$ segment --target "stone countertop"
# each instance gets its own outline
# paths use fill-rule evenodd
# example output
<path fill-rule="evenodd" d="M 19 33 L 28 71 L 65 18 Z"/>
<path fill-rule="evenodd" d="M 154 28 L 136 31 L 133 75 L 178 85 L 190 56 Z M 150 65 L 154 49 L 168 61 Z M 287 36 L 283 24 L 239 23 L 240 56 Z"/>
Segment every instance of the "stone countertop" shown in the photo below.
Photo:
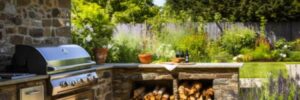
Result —
<path fill-rule="evenodd" d="M 47 79 L 48 77 L 48 75 L 37 75 L 35 76 L 29 77 L 20 79 L 16 79 L 6 80 L 0 80 L 0 86 L 11 85 L 15 84 L 24 83 L 32 81 L 39 80 Z"/>
<path fill-rule="evenodd" d="M 190 63 L 174 64 L 148 64 L 132 63 L 108 63 L 104 64 L 96 65 L 93 67 L 99 70 L 103 69 L 118 68 L 164 68 L 164 65 L 176 65 L 176 68 L 239 68 L 243 66 L 243 63 Z"/>

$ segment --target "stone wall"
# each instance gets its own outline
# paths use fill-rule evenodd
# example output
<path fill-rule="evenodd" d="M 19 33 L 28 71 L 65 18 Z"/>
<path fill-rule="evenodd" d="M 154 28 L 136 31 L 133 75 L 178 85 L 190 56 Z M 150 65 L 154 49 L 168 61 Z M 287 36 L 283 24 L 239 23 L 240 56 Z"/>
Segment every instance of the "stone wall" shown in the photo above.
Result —
<path fill-rule="evenodd" d="M 9 64 L 11 57 L 14 52 L 14 46 L 17 44 L 40 45 L 47 44 L 61 44 L 70 43 L 70 7 L 71 5 L 70 0 L 0 0 L 0 71 L 3 71 L 3 67 Z"/>
<path fill-rule="evenodd" d="M 95 96 L 96 100 L 113 100 L 112 97 L 113 99 L 112 84 L 112 73 L 111 69 L 107 69 L 103 70 L 98 70 L 97 73 L 99 78 L 98 83 L 99 84 L 94 87 L 95 92 Z"/>
<path fill-rule="evenodd" d="M 177 98 L 178 96 L 178 92 L 177 88 L 180 80 L 204 80 L 208 79 L 213 81 L 213 88 L 215 92 L 214 98 L 217 100 L 236 100 L 238 99 L 239 87 L 239 70 L 237 69 L 215 68 L 216 69 L 194 68 L 187 68 L 181 69 L 179 68 L 174 70 L 170 72 L 163 68 L 144 68 L 146 69 L 140 68 L 119 68 L 117 69 L 112 69 L 113 71 L 113 81 L 112 79 L 113 87 L 113 94 L 114 100 L 129 100 L 132 92 L 133 87 L 133 82 L 137 81 L 150 80 L 170 80 L 172 83 L 173 89 L 173 93 Z"/>

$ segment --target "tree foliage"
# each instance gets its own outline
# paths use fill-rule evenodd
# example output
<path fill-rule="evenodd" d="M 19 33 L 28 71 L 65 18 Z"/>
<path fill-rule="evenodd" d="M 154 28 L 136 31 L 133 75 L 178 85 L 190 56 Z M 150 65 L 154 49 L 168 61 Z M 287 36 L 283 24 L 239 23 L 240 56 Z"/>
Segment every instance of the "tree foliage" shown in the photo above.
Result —
<path fill-rule="evenodd" d="M 196 21 L 200 18 L 203 18 L 204 20 L 211 21 L 218 21 L 223 20 L 228 21 L 232 21 L 251 22 L 249 21 L 259 22 L 261 17 L 264 17 L 269 21 L 277 22 L 282 21 L 293 21 L 297 20 L 297 22 L 300 18 L 300 2 L 297 0 L 167 0 L 166 5 L 170 7 L 170 12 L 175 13 L 173 14 L 177 15 L 183 12 L 188 13 L 192 18 L 192 20 Z"/>
<path fill-rule="evenodd" d="M 106 46 L 111 38 L 113 29 L 113 25 L 110 21 L 109 19 L 109 15 L 104 11 L 105 9 L 98 5 L 98 4 L 90 2 L 86 2 L 85 0 L 72 0 L 72 7 L 71 11 L 72 17 L 71 15 L 72 27 L 72 38 L 73 42 L 82 46 L 88 50 L 91 54 L 92 49 L 96 47 L 101 47 Z"/>
<path fill-rule="evenodd" d="M 155 17 L 159 10 L 159 8 L 153 4 L 152 0 L 90 0 L 88 1 L 94 2 L 98 4 L 102 7 L 106 9 L 106 11 L 109 15 L 112 22 L 117 23 L 142 23 L 144 22 L 149 18 Z"/>

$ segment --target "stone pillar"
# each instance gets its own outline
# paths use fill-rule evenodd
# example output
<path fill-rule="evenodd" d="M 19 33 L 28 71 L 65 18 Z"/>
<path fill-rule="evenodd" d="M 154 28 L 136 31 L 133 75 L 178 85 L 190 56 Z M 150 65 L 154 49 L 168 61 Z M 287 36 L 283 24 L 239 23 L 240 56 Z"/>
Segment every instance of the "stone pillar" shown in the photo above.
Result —
<path fill-rule="evenodd" d="M 37 45 L 52 44 L 63 44 L 70 43 L 71 34 L 70 29 L 70 10 L 71 4 L 70 0 L 0 0 L 0 71 L 3 71 L 3 67 L 9 64 L 11 57 L 14 52 L 14 46 L 17 44 Z"/>

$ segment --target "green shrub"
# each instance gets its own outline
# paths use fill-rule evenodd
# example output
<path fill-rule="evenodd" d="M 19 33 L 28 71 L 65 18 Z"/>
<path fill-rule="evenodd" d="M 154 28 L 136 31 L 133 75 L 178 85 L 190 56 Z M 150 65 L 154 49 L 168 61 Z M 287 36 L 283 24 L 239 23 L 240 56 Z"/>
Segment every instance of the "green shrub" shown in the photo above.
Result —
<path fill-rule="evenodd" d="M 272 58 L 272 54 L 271 50 L 269 46 L 264 44 L 260 44 L 260 45 L 255 48 L 256 49 L 243 48 L 241 51 L 241 52 L 243 55 L 242 60 L 245 61 L 269 61 L 273 60 Z"/>
<path fill-rule="evenodd" d="M 255 49 L 252 53 L 253 60 L 256 61 L 268 61 L 272 60 L 271 50 L 270 50 L 269 46 L 265 45 L 259 45 L 259 46 L 255 48 Z"/>
<path fill-rule="evenodd" d="M 110 48 L 109 53 L 107 60 L 107 62 L 125 63 L 132 62 L 139 62 L 138 59 L 138 54 L 141 52 L 140 39 L 136 37 L 131 36 L 124 34 L 117 34 L 119 35 L 114 38 L 113 39 L 112 47 Z"/>
<path fill-rule="evenodd" d="M 214 41 L 211 41 L 206 49 L 207 54 L 208 52 L 208 57 L 210 58 L 210 62 L 228 62 L 232 61 L 233 56 L 230 54 L 219 45 L 220 44 Z"/>
<path fill-rule="evenodd" d="M 300 51 L 292 51 L 288 53 L 288 58 L 284 59 L 287 61 L 300 61 Z"/>
<path fill-rule="evenodd" d="M 207 48 L 208 40 L 207 42 L 207 37 L 205 33 L 196 34 L 198 33 L 194 34 L 187 34 L 180 39 L 176 45 L 177 50 L 182 51 L 186 51 L 187 49 L 190 56 L 190 61 L 196 62 L 203 61 L 209 61 L 209 59 L 207 55 L 207 53 L 205 49 Z"/>
<path fill-rule="evenodd" d="M 290 48 L 290 43 L 288 42 L 284 39 L 279 39 L 279 40 L 275 42 L 274 46 L 274 50 L 272 50 L 272 58 L 277 61 L 281 61 L 285 59 L 290 51 L 291 47 Z"/>
<path fill-rule="evenodd" d="M 292 48 L 291 49 L 295 51 L 300 51 L 300 39 L 298 39 L 290 43 Z"/>
<path fill-rule="evenodd" d="M 255 31 L 254 31 L 251 29 L 243 27 L 232 27 L 232 28 L 225 30 L 223 36 L 221 38 L 221 43 L 222 47 L 224 47 L 230 53 L 234 55 L 236 55 L 240 54 L 240 50 L 243 48 L 254 48 L 256 36 Z"/>

